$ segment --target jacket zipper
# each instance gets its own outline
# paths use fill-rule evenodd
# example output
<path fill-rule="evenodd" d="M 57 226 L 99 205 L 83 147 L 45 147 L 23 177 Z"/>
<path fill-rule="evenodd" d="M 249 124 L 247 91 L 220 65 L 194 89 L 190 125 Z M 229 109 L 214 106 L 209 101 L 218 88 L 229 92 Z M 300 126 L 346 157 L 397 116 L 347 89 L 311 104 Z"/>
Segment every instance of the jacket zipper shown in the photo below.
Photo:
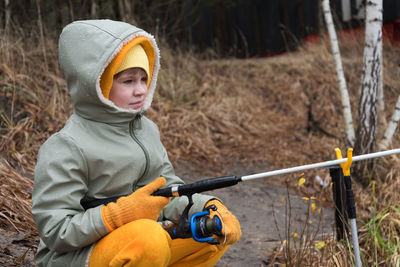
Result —
<path fill-rule="evenodd" d="M 136 122 L 141 125 L 141 115 L 137 115 L 131 122 L 130 120 L 129 129 L 130 135 L 135 142 L 140 146 L 144 153 L 146 162 L 145 169 L 143 173 L 134 185 L 134 189 L 139 181 L 148 173 L 149 169 L 149 163 L 150 159 L 149 154 L 147 150 L 143 144 L 137 137 L 135 134 L 134 130 L 135 126 L 135 122 Z"/>

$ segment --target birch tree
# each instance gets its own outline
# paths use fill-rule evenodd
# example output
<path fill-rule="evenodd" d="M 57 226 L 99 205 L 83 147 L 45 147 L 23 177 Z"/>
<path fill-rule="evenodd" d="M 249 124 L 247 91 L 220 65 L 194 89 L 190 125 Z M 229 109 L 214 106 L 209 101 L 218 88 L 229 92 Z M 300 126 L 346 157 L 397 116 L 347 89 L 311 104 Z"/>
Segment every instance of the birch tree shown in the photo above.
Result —
<path fill-rule="evenodd" d="M 378 138 L 380 138 L 378 149 L 383 150 L 387 149 L 398 126 L 400 118 L 400 96 L 399 96 L 393 113 L 386 128 L 383 85 L 382 36 L 382 23 L 383 5 L 382 0 L 369 0 L 365 1 L 365 16 L 357 15 L 360 17 L 365 17 L 365 42 L 363 58 L 363 67 L 361 81 L 361 92 L 358 109 L 357 129 L 354 140 L 351 138 L 354 127 L 351 122 L 351 112 L 346 83 L 344 77 L 335 29 L 332 21 L 332 17 L 329 4 L 329 0 L 322 0 L 322 7 L 330 39 L 337 74 L 343 109 L 346 133 L 346 143 L 354 147 L 357 154 L 362 154 L 375 152 Z M 373 161 L 365 161 L 356 165 L 355 166 L 354 174 L 358 181 L 366 185 L 374 167 Z"/>
<path fill-rule="evenodd" d="M 353 147 L 355 139 L 355 134 L 353 122 L 349 97 L 348 91 L 344 74 L 337 37 L 332 17 L 329 0 L 322 0 L 322 7 L 327 28 L 328 32 L 333 56 L 336 70 L 337 78 L 339 85 L 339 90 L 341 98 L 342 108 L 344 120 L 346 137 L 346 144 Z"/>
<path fill-rule="evenodd" d="M 399 121 L 400 121 L 400 96 L 399 96 L 396 103 L 395 108 L 385 132 L 382 139 L 379 144 L 379 150 L 386 150 L 390 144 L 393 136 L 397 129 Z"/>
<path fill-rule="evenodd" d="M 359 13 L 357 16 L 361 18 L 365 17 L 365 22 L 366 26 L 365 31 L 365 35 L 364 66 L 363 70 L 362 87 L 361 93 L 364 93 L 364 100 L 360 98 L 360 103 L 359 112 L 369 111 L 366 105 L 363 110 L 362 102 L 367 100 L 367 91 L 374 94 L 375 99 L 375 88 L 377 88 L 377 96 L 378 108 L 377 115 L 375 114 L 375 100 L 373 107 L 374 109 L 370 110 L 373 114 L 369 122 L 373 117 L 374 123 L 377 119 L 377 128 L 374 134 L 379 141 L 378 149 L 382 151 L 388 148 L 397 129 L 400 118 L 400 95 L 399 95 L 392 115 L 388 124 L 385 115 L 385 107 L 383 81 L 382 30 L 382 22 L 383 4 L 381 0 L 366 1 L 365 16 L 360 14 L 364 9 L 361 3 L 361 0 L 357 0 L 356 2 Z M 360 135 L 362 131 L 360 128 L 360 133 L 356 133 L 362 143 Z M 375 146 L 373 141 L 370 142 L 371 149 Z M 358 123 L 360 124 L 362 120 L 360 117 Z M 374 83 L 370 85 L 369 80 Z M 372 133 L 370 133 L 370 138 L 372 138 Z M 373 91 L 369 90 L 374 87 Z"/>
<path fill-rule="evenodd" d="M 357 154 L 363 154 L 375 152 L 376 148 L 376 138 L 378 118 L 378 91 L 381 73 L 382 43 L 382 0 L 368 0 L 366 3 L 365 30 L 365 39 L 362 76 L 361 85 L 361 93 L 358 110 L 358 120 L 355 146 L 354 147 Z M 368 181 L 366 176 L 370 176 L 374 166 L 374 160 L 368 160 L 360 164 L 355 165 L 355 173 L 358 180 L 365 185 Z"/>

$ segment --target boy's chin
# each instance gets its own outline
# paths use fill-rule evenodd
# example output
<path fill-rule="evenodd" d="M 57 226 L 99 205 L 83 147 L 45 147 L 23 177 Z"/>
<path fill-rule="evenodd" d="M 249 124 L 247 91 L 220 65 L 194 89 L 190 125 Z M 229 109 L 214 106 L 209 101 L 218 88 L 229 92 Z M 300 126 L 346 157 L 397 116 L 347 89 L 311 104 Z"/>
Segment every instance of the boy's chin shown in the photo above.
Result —
<path fill-rule="evenodd" d="M 126 107 L 126 109 L 131 110 L 139 111 L 143 109 L 143 105 L 138 106 L 134 105 L 130 105 Z"/>
<path fill-rule="evenodd" d="M 127 105 L 129 106 L 123 107 L 122 108 L 129 111 L 134 111 L 138 112 L 142 111 L 144 107 L 143 105 L 139 107 L 135 106 Z"/>

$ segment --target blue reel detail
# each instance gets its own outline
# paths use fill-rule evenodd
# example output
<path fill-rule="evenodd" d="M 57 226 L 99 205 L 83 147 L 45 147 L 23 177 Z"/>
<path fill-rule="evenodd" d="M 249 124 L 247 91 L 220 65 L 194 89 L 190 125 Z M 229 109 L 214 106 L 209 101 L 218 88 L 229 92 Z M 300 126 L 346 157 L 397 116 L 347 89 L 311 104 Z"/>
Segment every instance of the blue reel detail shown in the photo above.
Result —
<path fill-rule="evenodd" d="M 191 220 L 191 229 L 192 235 L 194 240 L 200 242 L 207 242 L 212 240 L 214 238 L 200 238 L 198 235 L 197 230 L 196 232 L 197 220 L 195 220 L 201 216 L 209 215 L 210 213 L 210 211 L 206 211 L 208 210 L 200 212 L 199 212 L 192 215 Z"/>
<path fill-rule="evenodd" d="M 196 213 L 191 216 L 190 225 L 192 236 L 195 241 L 202 242 L 206 242 L 212 244 L 219 244 L 219 240 L 209 237 L 214 234 L 220 235 L 222 228 L 222 224 L 220 219 L 218 216 L 214 216 L 214 218 L 209 218 L 210 210 L 204 210 L 204 211 Z"/>
<path fill-rule="evenodd" d="M 193 205 L 192 195 L 187 195 L 189 202 L 182 214 L 177 227 L 172 228 L 167 230 L 169 234 L 172 239 L 181 238 L 192 238 L 198 242 L 206 242 L 213 245 L 217 245 L 220 244 L 219 240 L 211 237 L 212 235 L 222 236 L 222 223 L 220 218 L 215 214 L 212 219 L 208 215 L 210 214 L 210 210 L 217 211 L 217 207 L 215 205 L 211 205 L 205 208 L 205 210 L 194 214 L 189 218 L 189 210 Z"/>

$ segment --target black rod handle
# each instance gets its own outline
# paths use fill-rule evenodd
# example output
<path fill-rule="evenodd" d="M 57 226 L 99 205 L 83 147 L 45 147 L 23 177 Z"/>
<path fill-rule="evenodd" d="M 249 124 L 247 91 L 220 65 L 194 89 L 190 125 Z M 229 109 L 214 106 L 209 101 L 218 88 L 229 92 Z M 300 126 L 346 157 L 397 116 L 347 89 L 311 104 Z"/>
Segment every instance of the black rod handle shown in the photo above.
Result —
<path fill-rule="evenodd" d="M 240 177 L 234 176 L 226 176 L 224 177 L 212 178 L 195 182 L 196 183 L 182 185 L 159 189 L 152 194 L 154 196 L 163 196 L 167 197 L 187 195 L 204 192 L 204 191 L 208 191 L 232 186 L 238 184 L 238 182 L 242 181 Z"/>

